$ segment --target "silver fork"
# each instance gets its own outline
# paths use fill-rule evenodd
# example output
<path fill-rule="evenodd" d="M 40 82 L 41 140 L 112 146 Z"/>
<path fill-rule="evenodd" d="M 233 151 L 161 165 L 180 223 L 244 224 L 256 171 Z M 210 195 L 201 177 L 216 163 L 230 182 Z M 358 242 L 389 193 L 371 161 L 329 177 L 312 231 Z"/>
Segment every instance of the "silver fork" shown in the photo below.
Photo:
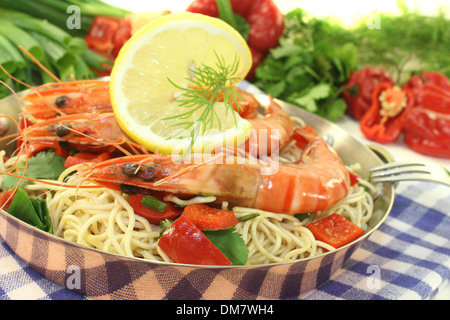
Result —
<path fill-rule="evenodd" d="M 424 181 L 442 184 L 450 187 L 450 173 L 441 166 L 435 163 L 427 161 L 397 161 L 375 167 L 369 170 L 371 174 L 371 181 L 375 183 L 382 182 L 418 181 Z"/>

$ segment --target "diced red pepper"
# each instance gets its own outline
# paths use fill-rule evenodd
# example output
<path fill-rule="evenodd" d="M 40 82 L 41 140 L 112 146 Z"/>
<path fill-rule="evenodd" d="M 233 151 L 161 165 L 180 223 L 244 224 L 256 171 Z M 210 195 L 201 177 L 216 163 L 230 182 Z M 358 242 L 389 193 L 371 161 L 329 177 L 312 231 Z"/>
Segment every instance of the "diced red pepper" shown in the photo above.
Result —
<path fill-rule="evenodd" d="M 402 89 L 395 87 L 390 83 L 383 82 L 378 85 L 373 92 L 372 101 L 372 105 L 360 120 L 360 128 L 367 139 L 386 144 L 396 141 L 400 136 L 402 132 L 404 119 L 409 110 L 414 106 L 414 99 L 410 90 L 406 89 Z"/>
<path fill-rule="evenodd" d="M 353 186 L 357 184 L 357 182 L 358 184 L 361 178 L 355 173 L 351 171 L 347 171 L 349 172 L 350 181 L 350 185 Z"/>
<path fill-rule="evenodd" d="M 0 208 L 1 208 L 5 211 L 7 211 L 14 197 L 14 190 L 9 190 L 0 194 Z"/>
<path fill-rule="evenodd" d="M 332 246 L 337 249 L 357 239 L 362 236 L 365 232 L 365 230 L 347 220 L 346 218 L 336 213 L 334 213 L 329 216 L 316 221 L 311 223 L 306 226 L 313 234 L 316 240 L 324 242 Z"/>
<path fill-rule="evenodd" d="M 93 163 L 97 163 L 105 161 L 112 158 L 112 154 L 109 152 L 96 153 L 84 152 L 80 152 L 72 156 L 68 156 L 66 159 L 65 163 L 65 167 L 68 168 L 75 165 L 88 162 Z"/>
<path fill-rule="evenodd" d="M 227 266 L 232 264 L 230 260 L 190 221 L 181 215 L 180 217 L 171 224 L 162 235 L 157 245 L 176 263 L 181 263 L 203 265 L 216 265 Z"/>
<path fill-rule="evenodd" d="M 68 157 L 69 153 L 68 151 L 63 149 L 58 141 L 48 141 L 42 140 L 40 141 L 32 141 L 27 144 L 27 149 L 29 156 L 30 157 L 31 157 L 42 151 L 47 150 L 53 150 L 55 154 L 55 155 L 59 155 L 63 157 L 64 158 Z"/>
<path fill-rule="evenodd" d="M 204 204 L 193 204 L 189 205 L 184 209 L 183 216 L 189 220 L 198 228 L 203 231 L 206 230 L 218 230 L 227 228 L 232 227 L 238 223 L 238 221 L 235 215 L 232 211 L 226 210 L 222 210 L 214 208 Z"/>
<path fill-rule="evenodd" d="M 163 212 L 158 211 L 144 206 L 142 202 L 143 198 L 148 195 L 141 194 L 137 194 L 133 195 L 129 198 L 129 205 L 134 209 L 135 213 L 147 219 L 150 223 L 159 225 L 160 222 L 166 219 L 174 219 L 182 214 L 183 210 L 182 208 L 176 208 L 172 202 L 166 202 L 167 206 Z M 161 201 L 162 201 L 160 197 L 156 197 Z"/>

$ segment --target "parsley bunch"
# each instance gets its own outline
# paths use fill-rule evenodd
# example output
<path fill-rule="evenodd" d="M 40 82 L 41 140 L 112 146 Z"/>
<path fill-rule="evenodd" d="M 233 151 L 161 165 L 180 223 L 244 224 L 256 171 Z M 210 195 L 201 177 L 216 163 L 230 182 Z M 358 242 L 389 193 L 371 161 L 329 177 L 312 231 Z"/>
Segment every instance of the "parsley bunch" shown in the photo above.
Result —
<path fill-rule="evenodd" d="M 285 30 L 278 47 L 272 49 L 264 61 L 256 70 L 253 84 L 267 93 L 275 97 L 293 104 L 333 121 L 337 121 L 345 114 L 346 104 L 340 96 L 341 88 L 347 81 L 351 71 L 356 69 L 357 49 L 352 42 L 336 44 L 332 40 L 333 36 L 342 28 L 326 20 L 310 17 L 303 9 L 298 8 L 291 11 L 285 15 Z"/>

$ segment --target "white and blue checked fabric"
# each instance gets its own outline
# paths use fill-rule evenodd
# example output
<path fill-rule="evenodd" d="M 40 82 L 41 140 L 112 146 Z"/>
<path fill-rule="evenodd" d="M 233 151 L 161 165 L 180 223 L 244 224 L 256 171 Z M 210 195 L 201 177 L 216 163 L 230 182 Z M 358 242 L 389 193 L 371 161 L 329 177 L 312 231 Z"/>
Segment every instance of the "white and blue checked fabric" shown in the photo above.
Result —
<path fill-rule="evenodd" d="M 384 223 L 363 243 L 362 247 L 356 250 L 332 276 L 329 280 L 316 289 L 301 295 L 297 299 L 312 300 L 324 299 L 331 300 L 337 299 L 350 300 L 392 300 L 409 299 L 418 300 L 431 298 L 446 284 L 450 278 L 450 193 L 448 188 L 438 185 L 415 182 L 398 184 L 393 210 Z M 8 246 L 0 237 L 0 299 L 51 299 L 55 300 L 78 299 L 86 299 L 86 297 L 63 287 L 47 279 L 24 263 Z"/>

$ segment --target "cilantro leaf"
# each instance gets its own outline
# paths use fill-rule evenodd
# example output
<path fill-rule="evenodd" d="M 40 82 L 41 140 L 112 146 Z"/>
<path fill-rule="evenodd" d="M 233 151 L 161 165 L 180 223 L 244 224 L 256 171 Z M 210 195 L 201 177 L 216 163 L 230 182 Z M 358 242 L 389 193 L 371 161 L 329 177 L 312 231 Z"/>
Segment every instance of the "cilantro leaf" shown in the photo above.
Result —
<path fill-rule="evenodd" d="M 28 162 L 28 166 L 24 176 L 36 179 L 42 179 L 57 180 L 60 175 L 65 169 L 64 165 L 65 159 L 59 155 L 55 155 L 54 151 L 42 151 L 33 157 L 29 158 Z M 20 178 L 11 176 L 5 176 L 2 186 L 4 190 L 13 189 L 19 184 Z M 22 175 L 25 167 L 25 163 L 24 161 L 19 164 L 18 172 L 14 172 L 18 175 Z M 19 187 L 21 187 L 28 181 L 22 180 Z"/>
<path fill-rule="evenodd" d="M 233 265 L 245 265 L 247 261 L 248 257 L 249 250 L 244 241 L 240 233 L 238 233 L 234 227 L 218 230 L 211 230 L 203 231 L 204 235 L 231 261 Z"/>
<path fill-rule="evenodd" d="M 314 86 L 304 91 L 307 91 L 300 97 L 294 100 L 297 104 L 303 106 L 307 110 L 311 112 L 316 112 L 318 109 L 316 102 L 318 100 L 328 97 L 331 89 L 329 85 L 324 83 L 319 84 Z"/>
<path fill-rule="evenodd" d="M 285 101 L 332 121 L 338 121 L 345 113 L 346 105 L 340 100 L 341 88 L 347 81 L 351 71 L 356 70 L 358 49 L 350 40 L 337 42 L 333 40 L 336 32 L 340 33 L 343 28 L 325 19 L 314 18 L 308 15 L 306 11 L 297 8 L 285 14 L 285 30 L 279 41 L 279 45 L 270 51 L 263 62 L 256 69 L 252 84 L 274 97 Z"/>
<path fill-rule="evenodd" d="M 36 198 L 30 198 L 26 192 L 23 189 L 19 188 L 7 211 L 11 215 L 23 221 L 44 231 L 51 233 L 53 232 L 53 228 L 49 214 L 46 202 L 47 201 Z"/>

